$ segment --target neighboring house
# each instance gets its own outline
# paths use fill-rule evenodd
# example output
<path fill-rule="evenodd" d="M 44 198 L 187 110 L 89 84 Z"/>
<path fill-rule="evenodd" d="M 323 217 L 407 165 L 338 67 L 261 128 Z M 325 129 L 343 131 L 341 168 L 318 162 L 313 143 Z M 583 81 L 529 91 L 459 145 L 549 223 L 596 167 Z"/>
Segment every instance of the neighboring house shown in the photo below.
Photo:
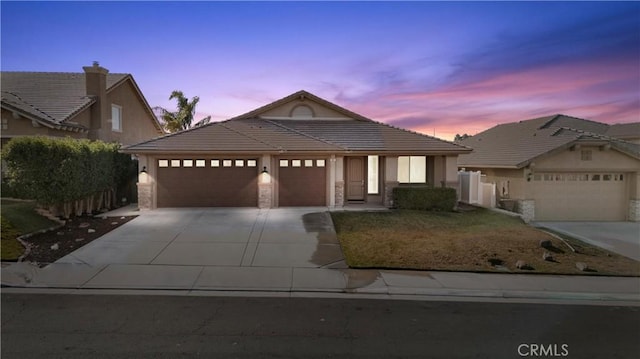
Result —
<path fill-rule="evenodd" d="M 485 182 L 494 182 L 497 186 L 498 201 L 507 207 L 512 206 L 528 220 L 596 220 L 607 221 L 640 220 L 640 145 L 622 139 L 637 140 L 640 136 L 640 123 L 611 125 L 563 115 L 556 115 L 518 122 L 499 125 L 462 141 L 460 143 L 474 149 L 472 153 L 459 156 L 458 166 L 467 170 L 480 171 L 486 175 Z"/>
<path fill-rule="evenodd" d="M 401 129 L 371 120 L 304 91 L 300 91 L 238 117 L 169 135 L 123 148 L 123 152 L 138 155 L 141 172 L 138 185 L 138 201 L 141 209 L 152 209 L 160 207 L 209 207 L 222 206 L 245 207 L 322 206 L 339 207 L 352 203 L 392 206 L 392 190 L 395 186 L 428 184 L 457 188 L 457 156 L 471 149 L 432 137 Z"/>
<path fill-rule="evenodd" d="M 26 72 L 1 72 L 0 77 L 2 130 L 1 135 L 2 145 L 15 137 L 37 135 L 60 137 L 85 138 L 110 142 L 118 142 L 126 145 L 135 143 L 155 137 L 164 133 L 154 114 L 133 78 L 131 74 L 111 74 L 95 62 L 93 66 L 84 67 L 84 73 Z"/>

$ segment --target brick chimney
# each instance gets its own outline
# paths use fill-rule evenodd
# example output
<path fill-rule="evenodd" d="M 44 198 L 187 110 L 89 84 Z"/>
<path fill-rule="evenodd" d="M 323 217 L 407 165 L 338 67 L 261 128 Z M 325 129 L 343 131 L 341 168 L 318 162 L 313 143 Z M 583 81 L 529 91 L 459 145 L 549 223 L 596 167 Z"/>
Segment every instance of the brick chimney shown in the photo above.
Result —
<path fill-rule="evenodd" d="M 98 62 L 94 61 L 92 66 L 88 66 L 82 67 L 85 73 L 86 83 L 86 95 L 97 100 L 90 108 L 91 115 L 89 135 L 89 139 L 94 140 L 98 139 L 109 142 L 111 131 L 109 120 L 111 115 L 111 111 L 106 92 L 107 88 L 107 78 L 108 70 L 100 66 Z"/>

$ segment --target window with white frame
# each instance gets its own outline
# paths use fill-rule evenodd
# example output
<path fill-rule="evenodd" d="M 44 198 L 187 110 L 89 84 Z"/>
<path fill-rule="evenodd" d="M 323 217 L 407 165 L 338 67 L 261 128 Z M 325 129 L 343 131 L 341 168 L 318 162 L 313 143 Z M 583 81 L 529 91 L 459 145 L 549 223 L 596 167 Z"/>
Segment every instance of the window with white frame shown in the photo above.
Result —
<path fill-rule="evenodd" d="M 398 183 L 426 183 L 426 156 L 398 156 Z"/>
<path fill-rule="evenodd" d="M 368 172 L 368 186 L 367 188 L 368 194 L 379 194 L 379 157 L 376 155 L 369 155 L 368 158 L 368 164 L 367 168 Z"/>
<path fill-rule="evenodd" d="M 122 107 L 114 104 L 112 104 L 111 107 L 111 114 L 112 130 L 114 131 L 121 132 L 122 130 Z"/>

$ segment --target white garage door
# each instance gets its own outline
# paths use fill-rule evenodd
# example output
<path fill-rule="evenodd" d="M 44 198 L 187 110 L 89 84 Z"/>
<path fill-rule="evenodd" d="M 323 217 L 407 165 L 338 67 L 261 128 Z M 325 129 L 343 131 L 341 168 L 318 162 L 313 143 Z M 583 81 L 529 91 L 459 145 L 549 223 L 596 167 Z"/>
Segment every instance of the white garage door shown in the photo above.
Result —
<path fill-rule="evenodd" d="M 536 173 L 533 177 L 533 183 L 535 203 L 535 220 L 567 220 L 622 221 L 626 219 L 626 210 L 628 203 L 626 192 L 627 174 L 619 173 Z"/>

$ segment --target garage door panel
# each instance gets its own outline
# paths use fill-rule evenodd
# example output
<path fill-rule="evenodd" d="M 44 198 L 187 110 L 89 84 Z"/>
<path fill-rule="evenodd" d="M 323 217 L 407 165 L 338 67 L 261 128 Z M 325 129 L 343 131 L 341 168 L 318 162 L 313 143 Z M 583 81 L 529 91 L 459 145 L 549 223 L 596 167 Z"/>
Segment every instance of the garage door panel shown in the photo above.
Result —
<path fill-rule="evenodd" d="M 279 168 L 279 206 L 326 206 L 326 171 L 325 167 L 318 167 L 315 160 L 312 166 L 307 167 L 303 166 L 298 167 L 288 166 Z"/>
<path fill-rule="evenodd" d="M 157 184 L 157 207 L 257 207 L 257 182 L 258 174 L 257 167 L 210 167 L 207 159 L 207 167 L 158 167 Z"/>
<path fill-rule="evenodd" d="M 576 178 L 576 174 L 560 174 L 561 180 L 546 181 L 542 180 L 533 182 L 535 205 L 535 220 L 589 220 L 612 221 L 626 220 L 626 187 L 625 176 L 619 177 L 611 176 L 609 180 L 603 180 L 603 174 L 599 174 L 599 180 L 592 180 L 592 174 L 588 175 L 589 180 L 568 180 L 568 178 Z"/>

